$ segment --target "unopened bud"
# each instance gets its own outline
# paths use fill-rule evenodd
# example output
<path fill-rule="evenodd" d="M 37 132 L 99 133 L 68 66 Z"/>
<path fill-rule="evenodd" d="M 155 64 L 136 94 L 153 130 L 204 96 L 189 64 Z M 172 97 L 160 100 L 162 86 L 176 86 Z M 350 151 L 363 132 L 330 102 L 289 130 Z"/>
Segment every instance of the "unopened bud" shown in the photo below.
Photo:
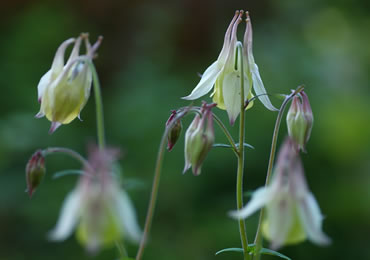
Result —
<path fill-rule="evenodd" d="M 201 119 L 199 115 L 196 116 L 191 124 L 188 129 L 185 136 L 185 167 L 183 173 L 191 167 L 194 175 L 198 176 L 201 172 L 201 167 L 208 153 L 211 149 L 213 145 L 214 141 L 213 116 L 212 117 L 211 107 L 206 107 Z"/>
<path fill-rule="evenodd" d="M 177 115 L 177 113 L 174 109 L 171 114 L 169 118 L 166 123 L 166 127 L 171 127 L 168 134 L 168 141 L 167 148 L 170 152 L 176 143 L 180 136 L 182 129 L 182 125 L 181 120 L 177 119 L 176 120 Z M 174 122 L 175 119 L 176 121 Z"/>
<path fill-rule="evenodd" d="M 287 115 L 287 123 L 289 136 L 293 139 L 301 150 L 305 152 L 305 147 L 310 137 L 313 124 L 313 116 L 310 104 L 307 95 L 303 91 L 300 93 L 301 99 L 296 95 L 293 99 L 292 103 Z"/>
<path fill-rule="evenodd" d="M 32 156 L 28 162 L 26 166 L 26 172 L 27 192 L 31 198 L 33 194 L 36 189 L 40 184 L 45 174 L 45 159 L 43 155 L 41 150 L 37 150 Z"/>

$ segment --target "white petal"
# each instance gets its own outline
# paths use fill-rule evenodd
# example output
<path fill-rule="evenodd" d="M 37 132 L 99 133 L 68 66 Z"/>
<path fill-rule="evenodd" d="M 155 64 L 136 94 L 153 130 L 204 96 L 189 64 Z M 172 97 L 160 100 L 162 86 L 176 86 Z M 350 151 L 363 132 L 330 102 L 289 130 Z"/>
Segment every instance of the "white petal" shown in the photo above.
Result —
<path fill-rule="evenodd" d="M 81 43 L 81 37 L 82 36 L 78 37 L 73 48 L 69 58 L 66 63 L 66 66 L 70 65 L 73 61 L 74 60 L 79 56 L 79 52 Z"/>
<path fill-rule="evenodd" d="M 240 79 L 236 71 L 229 73 L 225 75 L 222 87 L 222 90 L 224 101 L 225 106 L 229 117 L 230 123 L 232 126 L 240 112 L 241 107 L 241 103 L 240 90 L 241 90 L 240 83 Z"/>
<path fill-rule="evenodd" d="M 226 31 L 224 39 L 224 43 L 218 59 L 220 62 L 225 63 L 226 61 L 230 46 L 231 36 L 231 34 L 233 27 L 234 24 L 239 15 L 239 11 L 236 11 L 236 12 Z"/>
<path fill-rule="evenodd" d="M 60 74 L 63 69 L 64 65 L 64 57 L 66 48 L 72 43 L 76 41 L 75 40 L 74 38 L 70 38 L 62 43 L 59 47 L 55 55 L 52 65 L 51 69 L 52 77 L 54 78 L 59 74 Z"/>
<path fill-rule="evenodd" d="M 267 236 L 272 243 L 271 245 L 272 249 L 276 249 L 283 245 L 294 223 L 294 219 L 295 215 L 293 202 L 291 198 L 289 193 L 285 193 L 287 194 L 282 194 L 267 206 L 267 214 L 268 232 Z"/>
<path fill-rule="evenodd" d="M 139 242 L 142 236 L 142 233 L 137 221 L 135 210 L 129 197 L 126 192 L 122 191 L 119 191 L 115 198 L 116 206 L 117 213 L 119 217 L 119 221 L 122 221 L 124 230 L 124 235 L 130 240 L 134 242 Z"/>
<path fill-rule="evenodd" d="M 193 90 L 190 95 L 181 98 L 188 100 L 194 100 L 208 93 L 212 88 L 221 70 L 219 63 L 216 61 L 209 67 L 207 69 L 204 73 L 200 81 L 196 87 Z"/>
<path fill-rule="evenodd" d="M 322 228 L 322 222 L 323 218 L 319 206 L 312 193 L 308 193 L 303 200 L 299 201 L 298 209 L 298 213 L 302 222 L 303 226 L 308 238 L 313 242 L 319 245 L 327 245 L 331 242 L 330 238 L 323 233 Z"/>
<path fill-rule="evenodd" d="M 48 72 L 44 74 L 40 80 L 40 81 L 37 88 L 38 90 L 38 100 L 40 104 L 42 102 L 42 98 L 45 91 L 45 90 L 50 83 L 51 79 L 51 70 L 48 71 Z"/>
<path fill-rule="evenodd" d="M 75 190 L 70 193 L 65 200 L 56 226 L 48 235 L 50 240 L 59 241 L 65 240 L 72 232 L 76 225 L 80 216 L 81 198 L 79 192 Z"/>
<path fill-rule="evenodd" d="M 261 208 L 266 204 L 270 202 L 275 196 L 275 192 L 270 188 L 263 187 L 258 189 L 253 193 L 251 201 L 242 209 L 239 211 L 233 211 L 228 214 L 232 217 L 240 219 L 244 219 L 248 217 L 254 213 L 256 211 Z"/>
<path fill-rule="evenodd" d="M 277 111 L 277 109 L 272 105 L 264 87 L 262 80 L 259 73 L 258 66 L 254 63 L 249 65 L 251 66 L 250 67 L 252 75 L 253 87 L 255 92 L 258 97 L 258 98 L 263 104 L 266 108 L 272 111 Z"/>

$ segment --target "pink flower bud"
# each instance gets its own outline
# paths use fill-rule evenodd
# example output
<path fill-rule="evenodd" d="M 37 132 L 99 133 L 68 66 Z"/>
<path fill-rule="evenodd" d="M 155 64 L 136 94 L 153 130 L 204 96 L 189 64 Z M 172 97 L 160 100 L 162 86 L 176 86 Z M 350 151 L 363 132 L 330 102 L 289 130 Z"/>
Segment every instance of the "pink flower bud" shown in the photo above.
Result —
<path fill-rule="evenodd" d="M 45 174 L 45 158 L 43 155 L 41 150 L 37 150 L 32 156 L 28 162 L 26 166 L 26 174 L 27 188 L 27 192 L 31 198 L 34 192 L 40 184 Z"/>
<path fill-rule="evenodd" d="M 293 139 L 301 150 L 305 152 L 305 147 L 310 137 L 312 129 L 313 123 L 313 116 L 310 104 L 307 96 L 303 91 L 300 93 L 301 97 L 297 96 L 294 97 L 290 108 L 287 114 L 287 124 L 289 136 Z"/>
<path fill-rule="evenodd" d="M 176 143 L 180 136 L 182 129 L 182 125 L 181 120 L 178 119 L 174 119 L 177 117 L 177 113 L 175 109 L 171 114 L 169 118 L 166 123 L 166 127 L 171 127 L 168 134 L 168 143 L 167 148 L 170 152 Z M 176 120 L 175 122 L 173 121 Z"/>

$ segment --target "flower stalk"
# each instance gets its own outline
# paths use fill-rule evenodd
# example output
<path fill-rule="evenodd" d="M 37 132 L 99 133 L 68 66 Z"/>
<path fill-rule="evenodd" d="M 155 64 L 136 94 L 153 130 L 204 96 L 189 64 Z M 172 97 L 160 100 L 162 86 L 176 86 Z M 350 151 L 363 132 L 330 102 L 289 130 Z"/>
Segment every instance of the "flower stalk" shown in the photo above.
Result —
<path fill-rule="evenodd" d="M 272 170 L 273 168 L 276 151 L 278 135 L 282 118 L 286 107 L 289 102 L 293 97 L 305 89 L 303 86 L 299 86 L 296 90 L 292 91 L 291 95 L 286 96 L 280 108 L 275 124 L 272 141 L 269 160 L 267 173 L 266 178 L 265 186 L 267 187 L 270 183 Z M 262 222 L 264 218 L 265 212 L 265 208 L 261 208 L 256 235 L 254 243 L 255 243 L 255 254 L 253 260 L 260 260 L 260 251 L 262 247 L 263 238 L 262 235 Z"/>
<path fill-rule="evenodd" d="M 177 117 L 173 119 L 173 121 L 168 125 L 166 127 L 161 139 L 158 152 L 157 157 L 154 173 L 154 179 L 153 181 L 149 204 L 142 237 L 140 243 L 138 251 L 135 260 L 141 260 L 145 249 L 146 244 L 149 234 L 154 214 L 155 207 L 157 199 L 160 180 L 163 161 L 167 138 L 170 131 L 176 122 L 178 120 L 182 118 L 189 110 L 185 110 L 182 112 L 177 114 Z"/>
<path fill-rule="evenodd" d="M 244 106 L 245 102 L 244 97 L 245 99 L 244 92 L 244 68 L 243 59 L 240 59 L 240 71 L 241 75 L 240 76 L 241 81 L 240 86 L 240 96 L 241 100 L 240 105 L 239 143 L 238 159 L 237 180 L 236 194 L 237 200 L 237 209 L 240 210 L 243 208 L 243 178 L 245 158 L 244 157 L 244 151 L 245 129 L 245 110 Z M 244 252 L 244 259 L 249 260 L 250 258 L 248 251 L 248 242 L 247 238 L 245 221 L 243 219 L 239 219 L 239 229 L 241 240 L 242 245 Z M 239 41 L 237 44 L 237 50 L 239 53 L 240 57 L 243 57 L 243 46 Z"/>

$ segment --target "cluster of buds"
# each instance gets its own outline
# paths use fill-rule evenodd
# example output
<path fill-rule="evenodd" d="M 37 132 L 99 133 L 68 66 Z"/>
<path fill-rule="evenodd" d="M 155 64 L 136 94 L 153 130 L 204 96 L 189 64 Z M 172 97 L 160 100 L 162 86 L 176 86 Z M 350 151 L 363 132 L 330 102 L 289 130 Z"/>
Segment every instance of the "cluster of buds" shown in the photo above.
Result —
<path fill-rule="evenodd" d="M 137 222 L 134 208 L 126 192 L 121 189 L 117 181 L 114 177 L 112 166 L 118 155 L 118 150 L 114 149 L 99 149 L 95 147 L 90 149 L 89 154 L 89 163 L 85 166 L 84 171 L 77 186 L 66 198 L 58 221 L 56 226 L 49 234 L 50 239 L 56 241 L 62 241 L 69 237 L 77 225 L 77 238 L 87 249 L 91 253 L 96 253 L 100 248 L 111 245 L 120 240 L 123 236 L 127 239 L 134 242 L 138 242 L 141 237 L 141 231 Z"/>
<path fill-rule="evenodd" d="M 196 115 L 194 119 L 188 128 L 185 135 L 185 166 L 183 172 L 185 173 L 191 166 L 194 175 L 198 176 L 201 172 L 201 167 L 207 155 L 211 149 L 214 143 L 213 115 L 211 109 L 217 104 L 212 104 L 208 105 L 204 102 L 200 112 L 201 113 Z"/>
<path fill-rule="evenodd" d="M 291 106 L 287 114 L 287 123 L 288 133 L 291 138 L 295 141 L 298 147 L 301 151 L 305 151 L 305 147 L 310 137 L 313 125 L 313 115 L 311 107 L 309 101 L 308 97 L 304 91 L 303 91 L 298 94 L 302 97 L 297 96 L 299 95 L 294 96 Z"/>
<path fill-rule="evenodd" d="M 43 179 L 46 171 L 45 168 L 45 158 L 41 150 L 37 150 L 31 157 L 26 166 L 26 172 L 27 192 L 31 198 L 33 194 Z"/>
<path fill-rule="evenodd" d="M 189 100 L 194 100 L 208 93 L 215 86 L 212 94 L 213 100 L 220 109 L 226 109 L 231 124 L 233 124 L 240 112 L 241 102 L 240 89 L 241 91 L 241 74 L 244 74 L 244 101 L 250 100 L 253 96 L 252 91 L 252 86 L 259 99 L 267 109 L 274 111 L 276 109 L 271 103 L 267 95 L 257 66 L 255 62 L 252 50 L 252 27 L 250 18 L 248 12 L 246 12 L 246 30 L 244 36 L 244 44 L 237 41 L 237 29 L 242 19 L 244 13 L 242 10 L 236 12 L 226 32 L 223 46 L 218 58 L 214 63 L 207 68 L 198 84 L 189 95 L 183 98 Z M 243 45 L 243 55 L 239 55 L 237 45 Z M 244 72 L 241 71 L 241 63 L 243 62 Z M 253 104 L 251 101 L 246 108 L 250 108 Z"/>
<path fill-rule="evenodd" d="M 265 205 L 267 212 L 267 216 L 263 221 L 262 228 L 264 236 L 272 242 L 271 248 L 276 249 L 287 244 L 299 243 L 307 238 L 314 243 L 320 245 L 326 245 L 330 243 L 330 239 L 322 232 L 322 223 L 323 217 L 317 202 L 315 198 L 308 188 L 304 174 L 303 166 L 294 143 L 290 138 L 287 138 L 279 152 L 277 163 L 275 167 L 271 183 L 266 187 L 260 188 L 253 193 L 251 201 L 240 211 L 231 212 L 232 216 L 238 218 L 246 218 Z"/>
<path fill-rule="evenodd" d="M 88 34 L 82 33 L 77 39 L 71 38 L 63 42 L 58 49 L 55 55 L 51 68 L 41 79 L 38 85 L 38 100 L 41 105 L 39 113 L 35 116 L 38 118 L 45 116 L 48 120 L 52 122 L 49 133 L 53 133 L 60 125 L 69 123 L 77 117 L 80 117 L 80 113 L 89 98 L 92 80 L 92 74 L 88 62 L 92 61 L 102 40 L 101 36 L 92 47 L 88 39 Z M 64 57 L 67 47 L 74 42 L 74 46 L 69 58 L 64 64 Z M 85 42 L 87 54 L 83 56 L 79 55 L 82 40 L 86 41 Z"/>

